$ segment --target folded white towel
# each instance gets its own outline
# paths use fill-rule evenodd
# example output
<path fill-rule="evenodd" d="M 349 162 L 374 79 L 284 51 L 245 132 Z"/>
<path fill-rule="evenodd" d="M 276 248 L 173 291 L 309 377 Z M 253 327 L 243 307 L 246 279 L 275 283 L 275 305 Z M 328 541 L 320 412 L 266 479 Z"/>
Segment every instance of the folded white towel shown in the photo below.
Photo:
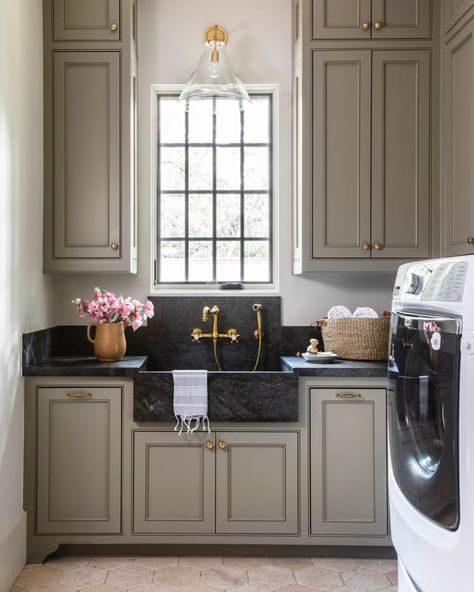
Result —
<path fill-rule="evenodd" d="M 327 315 L 328 319 L 350 318 L 352 315 L 352 313 L 350 309 L 343 305 L 338 305 L 334 306 L 329 310 Z"/>
<path fill-rule="evenodd" d="M 357 307 L 353 314 L 354 319 L 355 318 L 379 318 L 379 316 L 377 312 L 373 309 L 369 307 Z"/>
<path fill-rule="evenodd" d="M 179 371 L 173 371 L 174 389 L 174 411 L 177 422 L 175 427 L 175 431 L 179 429 L 180 436 L 185 426 L 188 433 L 196 431 L 202 423 L 202 428 L 210 433 L 210 426 L 208 416 L 208 400 L 207 371 L 203 370 L 183 370 Z M 196 424 L 192 427 L 193 420 Z"/>

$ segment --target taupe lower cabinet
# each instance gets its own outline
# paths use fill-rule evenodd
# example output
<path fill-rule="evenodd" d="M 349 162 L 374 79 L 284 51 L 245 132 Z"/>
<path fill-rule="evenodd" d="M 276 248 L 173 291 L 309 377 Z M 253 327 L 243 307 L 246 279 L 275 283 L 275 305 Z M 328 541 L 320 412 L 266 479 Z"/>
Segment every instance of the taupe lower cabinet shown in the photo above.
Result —
<path fill-rule="evenodd" d="M 323 39 L 390 39 L 429 38 L 431 21 L 430 8 L 430 0 L 312 0 L 313 6 L 313 31 L 312 36 L 314 40 Z"/>
<path fill-rule="evenodd" d="M 298 457 L 297 434 L 281 432 L 220 432 L 213 434 L 178 435 L 174 432 L 139 432 L 134 434 L 134 533 L 183 533 L 298 534 L 298 490 L 297 477 Z"/>
<path fill-rule="evenodd" d="M 311 242 L 313 259 L 326 258 L 424 258 L 430 254 L 430 116 L 430 54 L 428 50 L 352 51 L 330 51 L 312 50 L 313 174 L 313 193 L 312 202 L 313 222 Z"/>
<path fill-rule="evenodd" d="M 217 436 L 216 473 L 216 529 L 217 533 L 298 534 L 298 437 L 296 433 L 219 432 Z"/>
<path fill-rule="evenodd" d="M 211 533 L 215 531 L 215 436 L 208 434 L 179 435 L 175 432 L 140 432 L 134 434 L 134 514 L 133 530 L 137 533 Z"/>
<path fill-rule="evenodd" d="M 444 225 L 445 243 L 445 255 L 449 256 L 470 254 L 474 253 L 474 181 L 473 177 L 474 135 L 474 23 L 471 19 L 446 45 L 444 53 L 445 66 L 444 85 L 444 155 L 445 189 L 444 193 L 445 205 Z"/>
<path fill-rule="evenodd" d="M 118 258 L 120 239 L 120 141 L 121 128 L 120 81 L 120 52 L 54 52 L 54 79 L 55 129 L 54 144 L 55 148 L 54 253 L 57 258 Z"/>
<path fill-rule="evenodd" d="M 366 535 L 383 536 L 388 534 L 386 473 L 387 459 L 386 428 L 386 389 L 351 389 L 313 388 L 310 395 L 311 445 L 311 535 L 361 536 Z"/>
<path fill-rule="evenodd" d="M 44 387 L 38 388 L 37 395 L 38 416 L 37 449 L 38 469 L 37 476 L 37 518 L 36 531 L 40 534 L 104 534 L 121 533 L 121 480 L 122 392 L 121 388 L 82 387 Z"/>
<path fill-rule="evenodd" d="M 117 41 L 120 37 L 120 0 L 53 0 L 54 40 L 82 41 L 86 40 L 95 41 Z"/>

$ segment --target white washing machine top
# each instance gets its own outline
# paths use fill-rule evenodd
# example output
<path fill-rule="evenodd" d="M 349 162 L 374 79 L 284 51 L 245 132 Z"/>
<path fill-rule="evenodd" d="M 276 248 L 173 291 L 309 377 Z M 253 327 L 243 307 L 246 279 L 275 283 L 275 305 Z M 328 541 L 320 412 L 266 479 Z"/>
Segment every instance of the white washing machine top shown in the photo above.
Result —
<path fill-rule="evenodd" d="M 393 311 L 408 310 L 429 310 L 440 313 L 451 313 L 463 318 L 463 328 L 468 329 L 474 329 L 474 254 L 469 256 L 431 260 L 405 264 L 399 268 L 396 279 L 393 294 Z"/>

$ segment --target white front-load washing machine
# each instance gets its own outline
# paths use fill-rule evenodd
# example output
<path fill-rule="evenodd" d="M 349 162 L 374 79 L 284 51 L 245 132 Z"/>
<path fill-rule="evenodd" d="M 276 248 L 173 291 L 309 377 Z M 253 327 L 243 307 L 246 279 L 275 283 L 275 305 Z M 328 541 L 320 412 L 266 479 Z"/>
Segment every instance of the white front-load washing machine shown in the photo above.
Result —
<path fill-rule="evenodd" d="M 396 280 L 393 297 L 389 366 L 389 385 L 388 410 L 390 447 L 389 470 L 389 485 L 392 538 L 399 558 L 399 592 L 474 592 L 474 255 L 407 264 L 400 268 Z"/>

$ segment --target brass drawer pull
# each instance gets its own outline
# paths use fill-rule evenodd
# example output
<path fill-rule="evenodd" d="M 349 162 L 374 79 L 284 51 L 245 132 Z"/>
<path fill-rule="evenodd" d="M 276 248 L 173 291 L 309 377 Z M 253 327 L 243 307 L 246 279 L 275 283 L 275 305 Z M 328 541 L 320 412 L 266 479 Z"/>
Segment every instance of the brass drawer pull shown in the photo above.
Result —
<path fill-rule="evenodd" d="M 205 445 L 208 450 L 213 450 L 214 448 L 214 443 L 211 441 L 207 441 Z"/>
<path fill-rule="evenodd" d="M 370 250 L 371 246 L 369 243 L 365 242 L 362 246 L 363 250 L 368 251 Z"/>
<path fill-rule="evenodd" d="M 222 441 L 221 440 L 218 444 L 219 449 L 224 450 L 226 447 L 226 443 Z"/>
<path fill-rule="evenodd" d="M 118 27 L 119 26 L 115 23 L 112 23 L 110 26 L 111 31 L 113 32 L 117 31 Z"/>
<path fill-rule="evenodd" d="M 71 393 L 67 393 L 67 397 L 73 399 L 82 399 L 91 398 L 92 396 L 92 394 L 88 392 L 69 392 Z"/>
<path fill-rule="evenodd" d="M 469 236 L 467 240 L 467 243 L 470 245 L 474 245 L 474 236 Z"/>
<path fill-rule="evenodd" d="M 382 250 L 384 246 L 382 243 L 376 242 L 374 245 L 375 250 Z"/>
<path fill-rule="evenodd" d="M 115 251 L 117 251 L 119 249 L 119 245 L 116 243 L 112 243 L 111 245 L 111 249 Z"/>
<path fill-rule="evenodd" d="M 383 23 L 379 21 L 377 21 L 374 26 L 375 26 L 376 31 L 377 30 L 379 30 L 383 28 Z"/>
<path fill-rule="evenodd" d="M 362 24 L 362 28 L 365 30 L 369 30 L 371 27 L 371 23 L 367 21 L 366 21 Z"/>
<path fill-rule="evenodd" d="M 360 399 L 362 398 L 362 394 L 358 393 L 344 392 L 340 392 L 336 394 L 336 397 L 342 399 Z"/>

